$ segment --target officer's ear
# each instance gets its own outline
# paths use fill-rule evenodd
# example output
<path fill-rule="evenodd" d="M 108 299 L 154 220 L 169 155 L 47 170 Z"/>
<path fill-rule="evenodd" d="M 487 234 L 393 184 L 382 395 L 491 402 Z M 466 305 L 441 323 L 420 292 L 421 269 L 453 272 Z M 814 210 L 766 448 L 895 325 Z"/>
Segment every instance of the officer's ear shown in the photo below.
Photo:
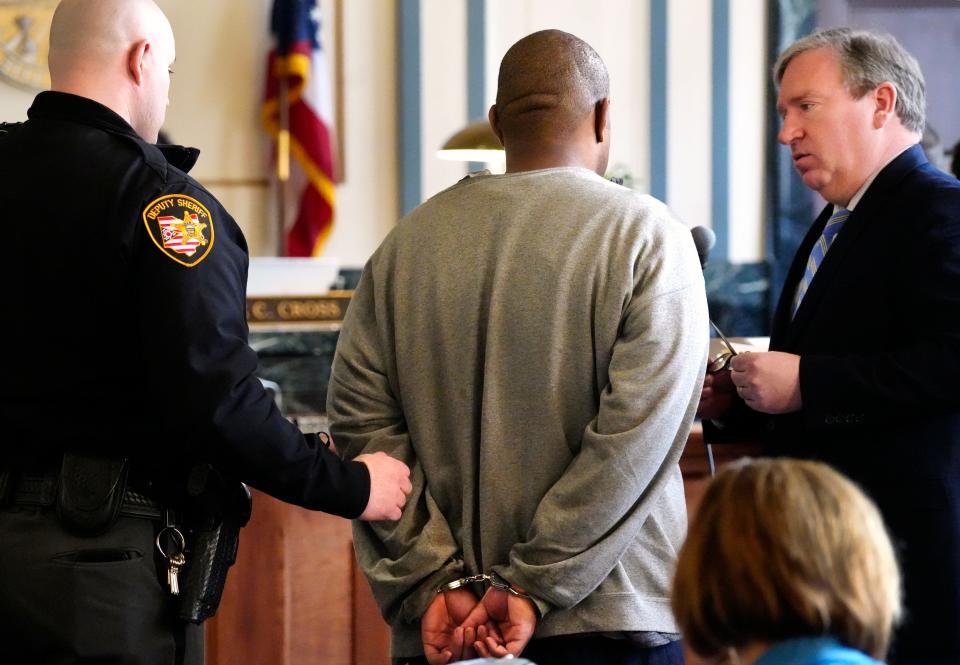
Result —
<path fill-rule="evenodd" d="M 150 42 L 144 39 L 133 44 L 129 49 L 127 61 L 128 71 L 135 82 L 139 86 L 143 84 L 144 69 L 146 65 L 145 60 L 151 48 Z"/>

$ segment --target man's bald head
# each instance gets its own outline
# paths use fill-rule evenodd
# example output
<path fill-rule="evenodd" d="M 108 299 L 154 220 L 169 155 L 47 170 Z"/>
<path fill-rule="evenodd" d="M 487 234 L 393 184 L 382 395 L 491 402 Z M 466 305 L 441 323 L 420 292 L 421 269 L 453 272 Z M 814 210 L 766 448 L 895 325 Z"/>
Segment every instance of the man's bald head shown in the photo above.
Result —
<path fill-rule="evenodd" d="M 558 30 L 544 30 L 527 36 L 516 43 L 507 51 L 500 66 L 496 104 L 505 133 L 514 125 L 528 130 L 541 128 L 562 130 L 564 125 L 576 123 L 600 101 L 609 96 L 609 80 L 607 70 L 601 58 L 591 46 L 574 35 Z"/>
<path fill-rule="evenodd" d="M 154 141 L 164 118 L 169 87 L 169 68 L 175 56 L 174 38 L 169 22 L 153 0 L 63 0 L 56 9 L 51 26 L 49 64 L 53 89 L 90 98 L 107 106 L 125 118 L 144 139 Z"/>
<path fill-rule="evenodd" d="M 497 124 L 509 153 L 512 145 L 522 150 L 572 140 L 574 131 L 586 121 L 609 96 L 609 78 L 605 64 L 591 46 L 574 35 L 558 30 L 544 30 L 527 36 L 513 45 L 504 56 L 499 71 L 496 105 Z"/>

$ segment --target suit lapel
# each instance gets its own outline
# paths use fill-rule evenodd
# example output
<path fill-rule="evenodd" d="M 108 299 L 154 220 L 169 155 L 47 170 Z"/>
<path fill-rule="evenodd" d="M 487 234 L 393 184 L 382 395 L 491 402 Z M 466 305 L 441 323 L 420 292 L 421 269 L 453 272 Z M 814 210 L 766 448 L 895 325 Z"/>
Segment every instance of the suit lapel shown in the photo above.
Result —
<path fill-rule="evenodd" d="M 888 199 L 908 173 L 928 161 L 919 145 L 914 145 L 896 158 L 879 173 L 843 226 L 820 265 L 795 316 L 791 318 L 792 302 L 812 247 L 820 236 L 832 212 L 832 206 L 828 204 L 809 231 L 795 256 L 780 298 L 771 335 L 771 348 L 789 350 L 794 347 L 823 298 L 835 281 L 846 256 L 855 248 L 857 239 L 869 226 L 869 220 L 884 216 Z"/>

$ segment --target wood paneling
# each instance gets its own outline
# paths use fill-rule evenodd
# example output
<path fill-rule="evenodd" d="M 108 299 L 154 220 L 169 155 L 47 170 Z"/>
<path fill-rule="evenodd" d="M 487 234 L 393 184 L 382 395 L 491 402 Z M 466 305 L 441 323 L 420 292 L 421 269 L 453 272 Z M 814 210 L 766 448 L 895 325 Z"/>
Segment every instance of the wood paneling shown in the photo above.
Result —
<path fill-rule="evenodd" d="M 285 504 L 254 490 L 254 511 L 249 525 L 243 530 L 238 560 L 231 571 L 218 614 L 206 624 L 207 665 L 389 665 L 389 630 L 381 617 L 366 580 L 355 565 L 349 521 Z M 689 514 L 694 515 L 710 475 L 702 434 L 698 426 L 691 434 L 681 461 Z M 755 445 L 714 445 L 714 456 L 718 467 L 745 455 L 756 455 L 760 451 Z"/>
<path fill-rule="evenodd" d="M 708 483 L 710 479 L 708 456 L 701 426 L 697 423 L 690 433 L 680 464 L 684 480 L 684 487 L 688 512 L 688 519 L 693 517 Z M 715 468 L 719 469 L 726 464 L 743 457 L 758 456 L 762 453 L 761 445 L 754 443 L 746 443 L 728 444 L 712 445 Z"/>
<path fill-rule="evenodd" d="M 378 645 L 386 654 L 387 626 L 380 617 L 366 583 L 355 569 L 349 521 L 289 505 L 255 491 L 253 516 L 242 534 L 238 560 L 230 572 L 223 600 L 216 616 L 207 623 L 207 665 L 386 665 L 387 661 L 370 655 L 373 646 Z"/>

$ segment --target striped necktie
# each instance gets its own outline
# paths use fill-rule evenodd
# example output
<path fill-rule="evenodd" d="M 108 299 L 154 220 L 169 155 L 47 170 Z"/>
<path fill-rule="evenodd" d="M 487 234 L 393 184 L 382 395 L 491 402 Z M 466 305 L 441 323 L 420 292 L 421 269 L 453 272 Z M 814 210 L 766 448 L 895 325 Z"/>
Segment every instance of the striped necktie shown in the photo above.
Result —
<path fill-rule="evenodd" d="M 839 231 L 850 214 L 849 210 L 842 208 L 833 213 L 825 227 L 822 234 L 813 247 L 808 259 L 803 277 L 798 285 L 793 304 L 794 317 L 812 281 L 817 270 Z"/>

